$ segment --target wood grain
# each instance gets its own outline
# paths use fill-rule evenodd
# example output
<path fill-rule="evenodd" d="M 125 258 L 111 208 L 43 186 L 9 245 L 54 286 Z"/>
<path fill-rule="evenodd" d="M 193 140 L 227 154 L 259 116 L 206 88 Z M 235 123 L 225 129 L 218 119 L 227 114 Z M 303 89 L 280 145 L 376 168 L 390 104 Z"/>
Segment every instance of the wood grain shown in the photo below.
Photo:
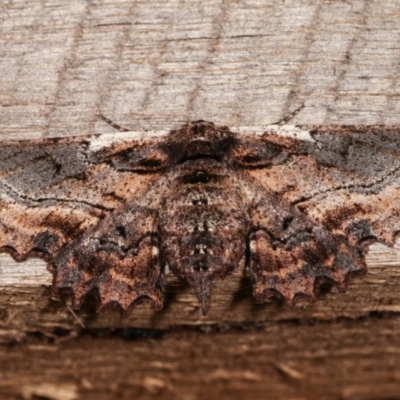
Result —
<path fill-rule="evenodd" d="M 304 102 L 306 106 L 291 122 L 309 124 L 400 124 L 400 50 L 399 1 L 356 0 L 351 2 L 294 0 L 289 2 L 247 0 L 193 1 L 63 1 L 15 0 L 0 4 L 0 138 L 5 140 L 69 136 L 113 131 L 95 116 L 98 111 L 131 130 L 174 128 L 190 120 L 202 119 L 229 125 L 261 125 L 279 120 Z M 43 397 L 52 399 L 129 398 L 168 398 L 172 395 L 186 399 L 217 398 L 271 398 L 294 399 L 355 399 L 398 398 L 400 382 L 397 348 L 400 303 L 399 248 L 392 250 L 379 248 L 370 252 L 368 276 L 351 284 L 346 294 L 327 293 L 315 304 L 286 309 L 273 302 L 261 307 L 252 305 L 249 282 L 238 272 L 227 284 L 216 289 L 213 308 L 206 319 L 201 316 L 196 299 L 187 287 L 171 278 L 166 288 L 166 309 L 156 314 L 143 308 L 127 321 L 112 313 L 96 316 L 89 305 L 75 316 L 64 303 L 49 300 L 49 276 L 42 262 L 34 259 L 18 265 L 4 254 L 0 259 L 0 342 L 25 343 L 0 347 L 0 389 L 7 399 Z M 170 329 L 162 341 L 131 342 L 111 336 L 107 339 L 92 334 L 141 327 Z M 231 331 L 227 334 L 176 333 L 174 326 L 217 326 Z M 56 344 L 61 332 L 90 335 L 64 344 Z M 39 388 L 46 373 L 48 386 Z"/>
<path fill-rule="evenodd" d="M 375 316 L 368 319 L 340 320 L 324 324 L 295 320 L 270 324 L 248 331 L 233 331 L 222 333 L 176 332 L 143 341 L 128 340 L 129 336 L 95 338 L 89 335 L 73 340 L 45 344 L 32 338 L 31 343 L 2 349 L 2 378 L 0 382 L 0 389 L 4 397 L 13 400 L 40 394 L 46 399 L 74 400 L 79 398 L 90 399 L 170 399 L 253 399 L 318 400 L 335 399 L 351 400 L 380 399 L 398 399 L 399 362 L 399 336 L 392 333 L 400 329 L 399 318 L 381 318 Z"/>
<path fill-rule="evenodd" d="M 261 125 L 279 120 L 305 101 L 307 107 L 295 118 L 297 123 L 398 124 L 400 60 L 397 44 L 400 38 L 398 22 L 399 4 L 397 0 L 385 1 L 385 7 L 380 7 L 378 1 L 355 0 L 350 3 L 339 1 L 313 2 L 297 0 L 291 2 L 255 1 L 162 1 L 150 0 L 146 2 L 119 1 L 89 2 L 52 0 L 44 3 L 21 1 L 3 4 L 1 44 L 2 60 L 0 66 L 2 115 L 0 128 L 1 136 L 23 138 L 87 134 L 109 129 L 94 116 L 99 111 L 132 130 L 174 128 L 189 120 L 202 119 L 229 125 Z"/>
<path fill-rule="evenodd" d="M 324 321 L 334 320 L 338 318 L 357 318 L 364 317 L 376 312 L 385 312 L 396 313 L 400 312 L 400 292 L 397 288 L 400 284 L 400 242 L 392 249 L 382 245 L 374 245 L 368 257 L 368 276 L 351 282 L 346 294 L 338 293 L 336 289 L 323 295 L 316 303 L 301 302 L 294 307 L 286 307 L 274 300 L 264 305 L 255 305 L 251 293 L 251 285 L 248 278 L 239 270 L 216 287 L 210 312 L 206 318 L 202 316 L 199 304 L 195 295 L 188 285 L 171 275 L 167 277 L 164 290 L 164 310 L 157 312 L 145 306 L 138 306 L 130 318 L 122 319 L 118 313 L 109 312 L 104 314 L 96 315 L 93 304 L 88 303 L 81 311 L 73 312 L 67 303 L 62 302 L 58 299 L 51 299 L 50 293 L 51 275 L 45 270 L 44 262 L 36 262 L 34 275 L 29 275 L 25 267 L 16 271 L 14 261 L 8 257 L 2 256 L 2 275 L 3 279 L 0 294 L 0 314 L 2 322 L 0 326 L 0 341 L 7 342 L 23 338 L 27 332 L 39 332 L 50 337 L 56 327 L 68 330 L 78 330 L 83 327 L 89 329 L 111 329 L 131 327 L 168 330 L 183 325 L 230 325 L 251 324 L 298 319 Z M 21 281 L 26 276 L 26 282 Z"/>

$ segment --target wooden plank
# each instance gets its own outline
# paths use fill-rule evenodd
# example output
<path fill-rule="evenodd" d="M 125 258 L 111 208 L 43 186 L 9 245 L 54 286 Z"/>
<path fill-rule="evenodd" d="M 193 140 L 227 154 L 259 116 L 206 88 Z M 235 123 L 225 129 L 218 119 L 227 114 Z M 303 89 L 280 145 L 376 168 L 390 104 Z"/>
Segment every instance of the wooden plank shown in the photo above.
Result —
<path fill-rule="evenodd" d="M 400 124 L 400 50 L 399 1 L 366 0 L 313 2 L 302 0 L 287 2 L 249 0 L 239 1 L 149 0 L 145 1 L 105 0 L 100 2 L 16 0 L 0 4 L 0 105 L 0 139 L 56 137 L 113 131 L 94 116 L 98 111 L 131 130 L 174 128 L 187 121 L 201 119 L 234 126 L 264 125 L 280 119 L 305 102 L 306 107 L 292 122 L 308 124 Z M 14 347 L 0 346 L 0 391 L 8 399 L 41 397 L 53 399 L 104 398 L 169 398 L 173 395 L 187 399 L 218 398 L 257 398 L 314 399 L 334 398 L 351 399 L 397 398 L 399 393 L 398 356 L 398 333 L 400 244 L 394 249 L 376 247 L 370 251 L 368 276 L 349 285 L 348 293 L 326 292 L 316 304 L 301 303 L 289 310 L 274 302 L 254 307 L 249 283 L 240 271 L 217 287 L 209 317 L 202 317 L 193 293 L 171 276 L 165 288 L 166 307 L 158 314 L 141 307 L 126 321 L 112 313 L 96 316 L 90 303 L 75 316 L 64 303 L 49 299 L 50 277 L 43 262 L 34 259 L 18 265 L 5 255 L 0 256 L 0 342 L 24 342 Z M 229 330 L 229 334 L 167 331 L 162 341 L 131 342 L 111 336 L 120 329 L 147 328 L 163 330 L 178 326 Z M 80 335 L 84 337 L 63 344 L 62 335 Z M 248 331 L 235 331 L 234 327 L 254 327 Z M 109 332 L 109 339 L 94 337 Z"/>
<path fill-rule="evenodd" d="M 18 270 L 18 265 L 10 258 L 1 257 L 3 283 L 0 287 L 0 313 L 2 320 L 0 327 L 0 341 L 7 342 L 23 338 L 27 332 L 39 332 L 50 337 L 56 328 L 61 328 L 66 330 L 118 328 L 135 327 L 158 329 L 168 329 L 181 325 L 232 325 L 245 324 L 256 325 L 260 323 L 298 319 L 322 321 L 334 320 L 340 317 L 356 319 L 380 312 L 400 313 L 400 261 L 400 242 L 392 249 L 382 245 L 373 245 L 368 260 L 369 273 L 366 277 L 351 282 L 346 295 L 335 290 L 321 295 L 321 299 L 315 303 L 300 302 L 293 307 L 286 307 L 273 300 L 264 305 L 255 305 L 251 294 L 251 285 L 249 279 L 239 270 L 233 275 L 219 284 L 215 290 L 209 315 L 203 317 L 195 295 L 185 283 L 170 275 L 166 280 L 164 295 L 165 305 L 163 311 L 154 311 L 144 305 L 138 305 L 129 319 L 122 319 L 118 314 L 113 312 L 97 315 L 90 300 L 82 310 L 74 313 L 67 304 L 51 297 L 50 291 L 51 275 L 46 271 L 44 262 L 37 262 L 35 275 L 29 275 L 25 265 Z M 22 278 L 28 278 L 26 282 L 21 282 Z"/>
<path fill-rule="evenodd" d="M 355 0 L 350 3 L 340 1 L 312 2 L 297 0 L 290 3 L 269 1 L 178 1 L 174 0 L 137 2 L 125 1 L 82 2 L 76 1 L 65 3 L 59 0 L 26 2 L 21 0 L 3 6 L 3 21 L 0 39 L 2 58 L 0 66 L 2 117 L 0 121 L 1 136 L 22 138 L 75 135 L 104 131 L 108 129 L 94 114 L 99 111 L 133 130 L 171 128 L 189 120 L 203 119 L 226 125 L 263 125 L 277 120 L 305 102 L 307 107 L 295 118 L 297 123 L 399 123 L 399 56 L 397 46 L 400 36 L 398 21 L 399 5 L 398 1 L 387 1 L 383 8 L 378 1 Z"/>
<path fill-rule="evenodd" d="M 268 324 L 252 330 L 202 333 L 191 331 L 167 333 L 162 337 L 144 340 L 130 340 L 128 335 L 98 337 L 87 334 L 81 338 L 66 337 L 51 344 L 32 336 L 30 342 L 18 346 L 0 347 L 1 370 L 0 391 L 5 399 L 38 398 L 66 400 L 85 399 L 168 399 L 172 397 L 182 399 L 278 399 L 293 400 L 308 399 L 313 400 L 336 399 L 350 400 L 397 399 L 399 391 L 400 343 L 398 332 L 400 328 L 399 318 L 381 318 L 375 317 L 352 320 L 341 319 L 327 323 L 316 323 L 312 321 L 294 320 Z"/>

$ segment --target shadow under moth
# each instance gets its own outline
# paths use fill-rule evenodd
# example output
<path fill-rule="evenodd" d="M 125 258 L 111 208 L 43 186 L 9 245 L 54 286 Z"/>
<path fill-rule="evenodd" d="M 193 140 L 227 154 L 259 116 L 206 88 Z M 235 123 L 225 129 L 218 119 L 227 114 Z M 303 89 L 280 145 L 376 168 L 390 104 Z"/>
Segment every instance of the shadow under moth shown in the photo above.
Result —
<path fill-rule="evenodd" d="M 247 269 L 256 302 L 261 303 L 273 295 L 290 304 L 300 297 L 312 300 L 322 282 L 335 285 L 344 291 L 349 277 L 364 273 L 366 269 L 364 257 L 370 243 L 376 240 L 391 246 L 400 230 L 400 126 L 278 126 L 229 128 L 197 120 L 171 132 L 122 132 L 69 138 L 0 142 L 0 250 L 9 252 L 17 261 L 33 255 L 44 257 L 53 276 L 53 292 L 72 296 L 73 308 L 80 308 L 87 293 L 97 296 L 99 311 L 113 306 L 126 316 L 138 302 L 150 302 L 154 309 L 162 308 L 162 278 L 168 270 L 187 281 L 197 295 L 204 315 L 208 312 L 213 287 L 240 266 Z"/>

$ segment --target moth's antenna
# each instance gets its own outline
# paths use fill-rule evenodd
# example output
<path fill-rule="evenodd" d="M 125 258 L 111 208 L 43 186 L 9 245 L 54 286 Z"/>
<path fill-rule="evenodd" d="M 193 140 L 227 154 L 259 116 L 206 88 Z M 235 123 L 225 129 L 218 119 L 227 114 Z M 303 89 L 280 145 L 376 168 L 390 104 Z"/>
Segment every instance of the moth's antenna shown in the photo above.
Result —
<path fill-rule="evenodd" d="M 272 124 L 273 125 L 284 125 L 297 115 L 305 106 L 305 103 L 304 103 L 301 105 L 291 113 L 282 119 Z"/>
<path fill-rule="evenodd" d="M 95 115 L 104 121 L 112 127 L 120 131 L 121 132 L 128 132 L 131 130 L 121 127 L 120 125 L 116 124 L 112 121 L 101 114 L 99 113 L 98 113 Z"/>

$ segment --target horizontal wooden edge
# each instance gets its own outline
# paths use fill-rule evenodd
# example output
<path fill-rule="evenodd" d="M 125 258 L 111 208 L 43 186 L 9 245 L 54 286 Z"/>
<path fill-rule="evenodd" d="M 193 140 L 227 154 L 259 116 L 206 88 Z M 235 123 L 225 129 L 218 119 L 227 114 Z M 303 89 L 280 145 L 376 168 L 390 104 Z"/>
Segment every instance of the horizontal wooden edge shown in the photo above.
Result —
<path fill-rule="evenodd" d="M 0 341 L 19 340 L 30 332 L 39 332 L 50 337 L 56 330 L 107 329 L 112 330 L 132 327 L 151 329 L 170 329 L 177 326 L 193 326 L 253 324 L 290 320 L 309 321 L 325 321 L 340 318 L 358 318 L 378 312 L 400 313 L 400 240 L 392 249 L 377 243 L 371 247 L 367 258 L 368 275 L 350 282 L 346 293 L 340 293 L 334 288 L 321 295 L 315 303 L 300 301 L 293 307 L 287 307 L 274 299 L 262 305 L 254 304 L 250 282 L 246 274 L 239 270 L 223 281 L 219 283 L 214 291 L 210 311 L 207 316 L 203 317 L 196 297 L 188 285 L 173 276 L 167 276 L 164 288 L 164 308 L 160 311 L 155 311 L 145 304 L 138 305 L 129 318 L 122 318 L 116 311 L 110 310 L 103 314 L 96 314 L 93 298 L 88 300 L 80 311 L 74 311 L 68 304 L 68 300 L 52 299 L 50 288 L 52 278 L 43 260 L 33 259 L 19 264 L 5 254 L 0 254 Z"/>

